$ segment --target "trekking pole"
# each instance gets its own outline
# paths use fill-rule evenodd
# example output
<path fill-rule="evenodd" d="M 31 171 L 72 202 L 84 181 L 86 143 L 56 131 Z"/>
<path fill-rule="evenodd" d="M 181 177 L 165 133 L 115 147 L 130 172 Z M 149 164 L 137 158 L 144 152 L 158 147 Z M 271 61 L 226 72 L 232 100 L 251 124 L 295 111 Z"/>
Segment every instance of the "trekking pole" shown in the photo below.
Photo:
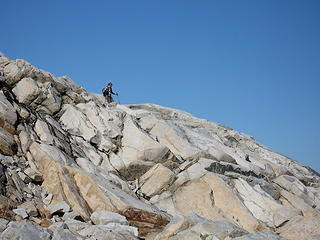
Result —
<path fill-rule="evenodd" d="M 118 103 L 119 104 L 121 104 L 120 101 L 119 95 L 117 93 Z"/>

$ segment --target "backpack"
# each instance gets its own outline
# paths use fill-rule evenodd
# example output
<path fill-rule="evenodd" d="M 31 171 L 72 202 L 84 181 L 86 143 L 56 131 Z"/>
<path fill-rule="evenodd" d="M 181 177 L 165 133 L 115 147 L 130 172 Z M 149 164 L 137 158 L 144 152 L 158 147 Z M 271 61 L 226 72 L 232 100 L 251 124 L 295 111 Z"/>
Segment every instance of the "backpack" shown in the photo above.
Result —
<path fill-rule="evenodd" d="M 107 96 L 109 91 L 108 92 L 108 87 L 104 87 L 102 90 L 103 95 L 106 96 Z"/>

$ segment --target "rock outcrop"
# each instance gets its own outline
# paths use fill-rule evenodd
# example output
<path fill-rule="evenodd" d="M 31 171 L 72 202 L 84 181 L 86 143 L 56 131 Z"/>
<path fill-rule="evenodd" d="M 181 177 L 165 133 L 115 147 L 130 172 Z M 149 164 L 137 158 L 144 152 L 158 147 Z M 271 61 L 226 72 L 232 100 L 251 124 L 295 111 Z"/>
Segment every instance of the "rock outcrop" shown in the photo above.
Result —
<path fill-rule="evenodd" d="M 251 137 L 227 127 L 202 119 L 181 111 L 151 104 L 106 106 L 103 95 L 93 94 L 78 86 L 67 77 L 57 77 L 33 66 L 25 60 L 11 60 L 0 53 L 0 71 L 5 73 L 5 81 L 0 92 L 0 239 L 120 239 L 176 240 L 180 239 L 219 240 L 273 239 L 304 240 L 320 239 L 320 174 L 298 162 L 270 150 L 258 143 Z"/>

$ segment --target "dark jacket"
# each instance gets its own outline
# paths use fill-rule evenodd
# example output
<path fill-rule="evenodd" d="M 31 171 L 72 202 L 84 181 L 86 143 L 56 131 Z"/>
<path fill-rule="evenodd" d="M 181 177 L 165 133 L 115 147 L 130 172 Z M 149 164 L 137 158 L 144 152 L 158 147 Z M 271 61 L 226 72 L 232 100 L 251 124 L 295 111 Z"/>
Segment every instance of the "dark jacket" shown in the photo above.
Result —
<path fill-rule="evenodd" d="M 108 86 L 104 88 L 103 89 L 103 95 L 106 96 L 111 96 L 111 94 L 115 95 L 117 94 L 113 92 L 112 87 Z"/>

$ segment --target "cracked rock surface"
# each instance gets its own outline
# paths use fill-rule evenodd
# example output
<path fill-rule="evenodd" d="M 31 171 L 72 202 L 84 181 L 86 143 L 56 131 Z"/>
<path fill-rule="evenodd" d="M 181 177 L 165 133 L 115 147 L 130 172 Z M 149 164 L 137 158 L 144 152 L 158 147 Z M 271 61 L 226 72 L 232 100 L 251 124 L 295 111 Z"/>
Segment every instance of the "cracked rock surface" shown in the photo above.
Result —
<path fill-rule="evenodd" d="M 76 84 L 68 77 L 57 77 L 46 71 L 39 69 L 22 59 L 12 60 L 0 53 L 0 71 L 5 73 L 5 82 L 0 91 L 0 239 L 47 239 L 98 240 L 153 239 L 162 240 L 197 239 L 201 240 L 260 239 L 276 239 L 303 240 L 320 239 L 320 174 L 298 162 L 266 148 L 251 137 L 219 124 L 195 117 L 185 112 L 152 104 L 106 106 L 103 95 L 90 93 Z"/>

